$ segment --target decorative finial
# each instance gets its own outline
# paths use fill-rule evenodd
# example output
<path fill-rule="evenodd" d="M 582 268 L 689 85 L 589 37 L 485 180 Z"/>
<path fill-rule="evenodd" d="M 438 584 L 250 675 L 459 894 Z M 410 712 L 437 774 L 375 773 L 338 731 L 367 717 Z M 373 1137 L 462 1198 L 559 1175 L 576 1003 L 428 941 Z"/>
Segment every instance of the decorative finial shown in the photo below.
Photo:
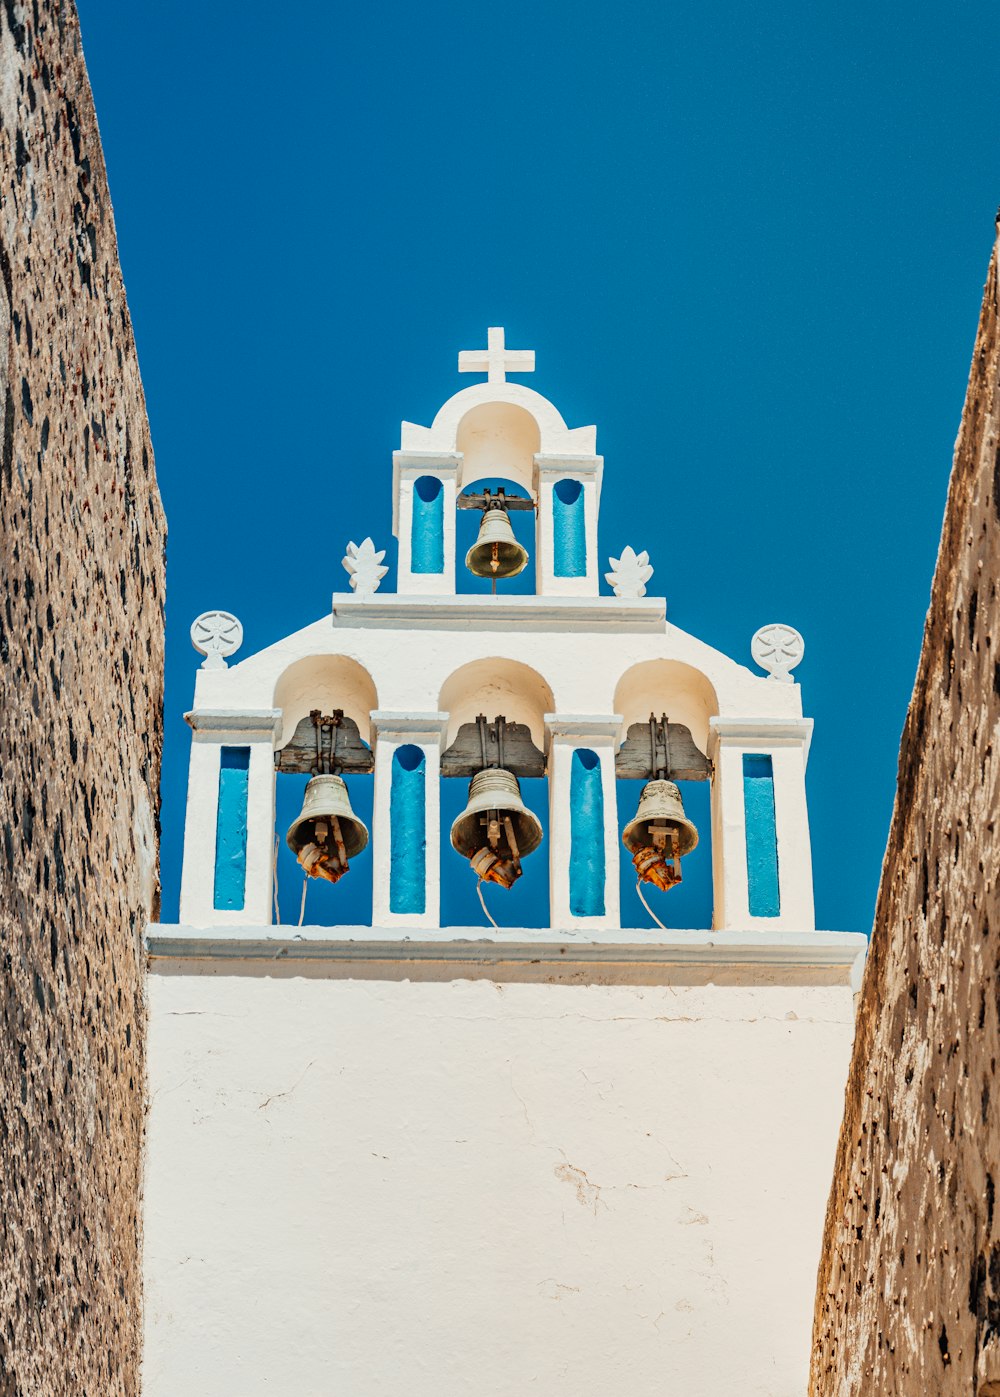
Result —
<path fill-rule="evenodd" d="M 243 629 L 240 621 L 232 614 L 222 611 L 210 611 L 200 614 L 193 623 L 190 632 L 192 643 L 196 651 L 205 656 L 201 669 L 227 669 L 226 658 L 240 649 L 243 639 Z"/>
<path fill-rule="evenodd" d="M 769 678 L 786 683 L 794 682 L 790 671 L 800 663 L 804 654 L 805 644 L 802 635 L 792 627 L 777 622 L 761 627 L 754 635 L 751 642 L 751 654 L 756 663 L 769 674 Z"/>
<path fill-rule="evenodd" d="M 637 554 L 630 545 L 623 549 L 620 558 L 608 558 L 611 571 L 605 574 L 605 579 L 611 586 L 616 596 L 627 598 L 640 598 L 646 595 L 646 584 L 652 576 L 654 570 L 649 563 L 649 556 L 647 550 Z"/>
<path fill-rule="evenodd" d="M 381 565 L 386 550 L 377 551 L 371 538 L 367 536 L 359 546 L 349 541 L 346 554 L 342 562 L 345 569 L 350 575 L 350 586 L 360 598 L 369 597 L 374 595 L 388 571 L 387 567 Z"/>
<path fill-rule="evenodd" d="M 489 327 L 488 332 L 488 348 L 484 351 L 459 351 L 458 372 L 486 373 L 489 382 L 505 383 L 507 372 L 524 373 L 533 372 L 535 368 L 535 351 L 506 350 L 505 345 L 505 331 L 503 327 Z"/>

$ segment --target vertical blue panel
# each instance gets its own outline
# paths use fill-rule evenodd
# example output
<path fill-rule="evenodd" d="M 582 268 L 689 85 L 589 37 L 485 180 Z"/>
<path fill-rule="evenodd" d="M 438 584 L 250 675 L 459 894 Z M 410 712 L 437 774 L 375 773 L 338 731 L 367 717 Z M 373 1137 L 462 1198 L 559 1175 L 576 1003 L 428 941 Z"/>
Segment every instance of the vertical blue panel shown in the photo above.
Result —
<path fill-rule="evenodd" d="M 600 764 L 597 754 L 587 749 L 575 749 L 572 759 L 570 789 L 571 842 L 570 861 L 570 911 L 575 916 L 599 916 L 605 913 L 605 846 L 604 805 Z"/>
<path fill-rule="evenodd" d="M 559 480 L 553 488 L 553 529 L 554 575 L 558 577 L 582 577 L 586 575 L 586 550 L 584 496 L 582 483 L 574 480 Z"/>
<path fill-rule="evenodd" d="M 443 490 L 442 481 L 436 477 L 424 476 L 414 481 L 412 515 L 411 552 L 411 571 L 416 574 L 441 574 L 444 570 Z"/>
<path fill-rule="evenodd" d="M 766 917 L 779 915 L 780 907 L 773 768 L 771 756 L 743 754 L 743 772 L 749 902 L 751 916 Z"/>
<path fill-rule="evenodd" d="M 391 851 L 390 856 L 390 912 L 400 914 L 422 914 L 426 907 L 426 841 L 425 754 L 419 747 L 408 745 L 396 749 L 392 761 L 390 808 Z"/>
<path fill-rule="evenodd" d="M 243 910 L 245 899 L 248 795 L 250 747 L 223 747 L 221 751 L 218 797 L 213 906 L 220 910 Z"/>

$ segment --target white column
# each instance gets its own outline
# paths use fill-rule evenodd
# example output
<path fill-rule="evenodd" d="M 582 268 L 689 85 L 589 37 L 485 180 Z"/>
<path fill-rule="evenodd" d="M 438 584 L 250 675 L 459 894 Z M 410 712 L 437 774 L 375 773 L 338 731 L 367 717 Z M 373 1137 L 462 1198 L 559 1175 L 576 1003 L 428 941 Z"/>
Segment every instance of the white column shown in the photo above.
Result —
<path fill-rule="evenodd" d="M 393 456 L 394 491 L 393 532 L 398 542 L 397 569 L 397 593 L 402 594 L 429 595 L 454 595 L 456 587 L 455 579 L 456 515 L 457 481 L 462 458 L 461 453 L 431 453 L 396 451 Z M 414 495 L 414 483 L 423 476 L 429 476 L 442 481 L 443 543 L 443 571 L 439 573 L 414 572 L 412 551 Z"/>
<path fill-rule="evenodd" d="M 536 526 L 536 591 L 538 595 L 565 596 L 598 596 L 599 583 L 597 529 L 603 458 L 598 456 L 563 456 L 550 454 L 535 455 L 537 507 Z M 561 481 L 577 481 L 582 487 L 585 536 L 585 571 L 583 576 L 568 577 L 556 575 L 556 553 L 553 524 L 554 518 L 553 494 L 556 484 Z"/>
<path fill-rule="evenodd" d="M 812 719 L 770 719 L 748 720 L 714 717 L 710 719 L 710 752 L 715 768 L 712 791 L 714 911 L 713 927 L 718 930 L 752 929 L 782 931 L 816 930 L 808 814 L 805 790 L 805 772 L 813 725 Z M 772 767 L 779 898 L 779 912 L 773 916 L 751 916 L 748 872 L 744 769 L 744 756 L 770 756 Z"/>
<path fill-rule="evenodd" d="M 622 739 L 623 721 L 620 716 L 583 716 L 546 714 L 544 719 L 548 735 L 550 910 L 550 924 L 555 929 L 599 931 L 620 926 L 619 858 L 620 851 L 615 770 L 615 756 Z M 571 790 L 574 751 L 581 748 L 594 752 L 599 760 L 603 800 L 604 904 L 603 914 L 583 916 L 574 913 L 571 904 L 570 869 L 572 850 L 572 823 Z"/>
<path fill-rule="evenodd" d="M 281 729 L 281 710 L 199 710 L 184 715 L 192 730 L 179 919 L 184 925 L 269 925 L 272 919 L 273 851 L 275 816 L 275 784 L 274 743 Z M 216 908 L 214 902 L 221 757 L 223 747 L 249 748 L 244 899 L 242 910 Z"/>
<path fill-rule="evenodd" d="M 440 757 L 449 715 L 441 713 L 405 714 L 381 711 L 371 713 L 371 733 L 375 759 L 372 843 L 373 893 L 372 925 L 377 927 L 410 926 L 417 928 L 436 928 L 440 923 Z M 393 759 L 399 747 L 414 745 L 423 752 L 425 761 L 425 792 L 424 911 L 398 913 L 391 910 L 391 857 L 393 846 L 391 810 Z"/>

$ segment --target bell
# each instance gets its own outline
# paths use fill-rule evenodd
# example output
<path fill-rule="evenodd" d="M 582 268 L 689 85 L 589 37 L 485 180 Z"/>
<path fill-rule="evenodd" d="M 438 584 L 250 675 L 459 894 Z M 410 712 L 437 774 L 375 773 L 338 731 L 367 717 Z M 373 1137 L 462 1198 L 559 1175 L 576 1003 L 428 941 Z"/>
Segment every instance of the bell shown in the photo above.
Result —
<path fill-rule="evenodd" d="M 368 828 L 353 814 L 346 785 L 338 775 L 324 774 L 312 777 L 306 787 L 302 811 L 288 830 L 286 842 L 309 877 L 322 877 L 332 882 L 338 881 L 348 869 L 350 859 L 364 850 L 369 840 Z"/>
<path fill-rule="evenodd" d="M 507 510 L 500 506 L 494 506 L 484 511 L 477 540 L 466 556 L 466 567 L 476 576 L 492 579 L 513 577 L 523 571 L 528 562 L 529 554 L 515 538 Z"/>
<path fill-rule="evenodd" d="M 660 778 L 646 783 L 641 794 L 636 815 L 626 826 L 622 836 L 623 843 L 633 855 L 633 862 L 640 880 L 667 890 L 681 881 L 680 858 L 693 850 L 699 841 L 696 826 L 685 815 L 679 790 L 674 783 Z"/>
<path fill-rule="evenodd" d="M 451 829 L 451 843 L 458 852 L 469 859 L 478 878 L 509 888 L 521 874 L 520 859 L 537 849 L 543 837 L 541 824 L 533 812 L 523 804 L 517 777 L 504 768 L 485 768 L 472 777 L 466 809 L 455 820 Z"/>

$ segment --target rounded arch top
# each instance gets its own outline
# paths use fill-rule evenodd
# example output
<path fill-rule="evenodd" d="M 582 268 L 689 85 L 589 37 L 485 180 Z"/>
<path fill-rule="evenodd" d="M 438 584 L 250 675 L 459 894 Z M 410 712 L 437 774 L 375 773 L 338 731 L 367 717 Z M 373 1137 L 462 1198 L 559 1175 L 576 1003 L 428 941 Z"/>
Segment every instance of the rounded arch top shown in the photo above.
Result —
<path fill-rule="evenodd" d="M 473 722 L 481 712 L 491 719 L 501 713 L 508 720 L 526 724 L 537 747 L 544 751 L 545 741 L 544 715 L 554 710 L 553 691 L 540 672 L 519 661 L 492 657 L 469 662 L 456 670 L 445 680 L 440 691 L 438 709 L 448 714 L 447 745 L 453 742 L 461 724 Z"/>
<path fill-rule="evenodd" d="M 719 702 L 714 684 L 703 671 L 685 662 L 664 658 L 644 661 L 634 665 L 624 672 L 617 683 L 614 698 L 614 712 L 623 716 L 626 732 L 630 724 L 647 721 L 651 713 L 666 713 L 669 720 L 688 727 L 696 744 L 703 753 L 708 753 L 709 719 L 719 713 Z"/>
<path fill-rule="evenodd" d="M 326 713 L 339 708 L 357 724 L 362 740 L 371 744 L 370 714 L 379 707 L 376 686 L 370 674 L 360 663 L 346 656 L 318 654 L 303 657 L 289 665 L 276 680 L 272 705 L 283 712 L 280 746 L 288 742 L 300 720 L 317 707 Z"/>
<path fill-rule="evenodd" d="M 525 447 L 530 437 L 535 452 L 563 454 L 592 455 L 596 450 L 596 427 L 569 428 L 557 408 L 541 394 L 525 385 L 508 382 L 487 382 L 474 384 L 457 392 L 442 405 L 429 428 L 406 422 L 402 424 L 401 445 L 403 449 L 449 453 L 464 450 L 459 438 L 464 423 L 463 437 L 467 437 L 473 426 L 477 428 L 488 422 L 507 425 Z"/>
<path fill-rule="evenodd" d="M 470 407 L 458 423 L 456 435 L 456 450 L 463 456 L 458 485 L 460 489 L 486 476 L 497 475 L 511 479 L 530 492 L 533 486 L 534 458 L 541 448 L 541 432 L 536 418 L 521 405 L 489 400 Z"/>

